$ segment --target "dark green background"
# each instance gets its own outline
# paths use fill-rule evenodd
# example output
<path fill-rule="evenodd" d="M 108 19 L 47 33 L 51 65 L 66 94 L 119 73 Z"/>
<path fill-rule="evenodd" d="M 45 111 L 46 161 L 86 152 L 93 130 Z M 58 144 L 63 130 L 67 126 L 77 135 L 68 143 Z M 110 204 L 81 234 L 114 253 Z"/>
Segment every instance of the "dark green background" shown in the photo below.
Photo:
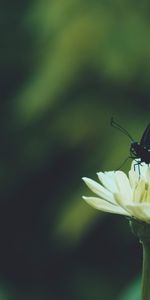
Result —
<path fill-rule="evenodd" d="M 110 119 L 113 115 L 138 141 L 150 118 L 150 24 L 149 13 L 150 5 L 145 1 L 59 0 L 16 1 L 2 0 L 0 6 L 0 141 L 0 300 L 112 300 L 139 300 L 139 281 L 142 259 L 141 247 L 135 237 L 131 234 L 128 222 L 124 217 L 104 214 L 89 207 L 82 199 L 82 195 L 91 195 L 81 179 L 82 175 L 96 179 L 96 171 L 117 169 L 129 153 L 130 140 L 110 126 Z M 122 167 L 126 172 L 130 166 L 129 161 Z"/>

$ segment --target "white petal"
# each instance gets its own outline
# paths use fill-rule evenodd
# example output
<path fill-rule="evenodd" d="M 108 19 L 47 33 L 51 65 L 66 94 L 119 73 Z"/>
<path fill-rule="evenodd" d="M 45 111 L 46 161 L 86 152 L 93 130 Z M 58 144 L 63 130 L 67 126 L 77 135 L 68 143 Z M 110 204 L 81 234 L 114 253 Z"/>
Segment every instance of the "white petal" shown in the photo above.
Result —
<path fill-rule="evenodd" d="M 148 164 L 144 163 L 141 163 L 140 166 L 140 177 L 143 176 L 146 180 L 146 175 L 148 167 Z"/>
<path fill-rule="evenodd" d="M 128 214 L 129 215 L 131 216 L 133 214 L 131 214 L 129 209 L 127 208 L 127 204 L 131 204 L 133 203 L 124 201 L 124 198 L 123 198 L 121 193 L 116 193 L 115 196 L 116 203 L 118 203 L 118 205 L 122 207 Z"/>
<path fill-rule="evenodd" d="M 150 168 L 149 166 L 146 172 L 146 178 L 148 183 L 150 184 Z"/>
<path fill-rule="evenodd" d="M 111 191 L 113 193 L 115 192 L 116 194 L 117 190 L 115 179 L 115 172 L 113 171 L 109 172 L 98 172 L 97 174 L 99 179 L 105 187 Z"/>
<path fill-rule="evenodd" d="M 150 222 L 150 204 L 145 203 L 139 204 L 140 203 L 136 204 L 131 204 L 127 205 L 127 209 L 131 211 L 129 212 L 133 215 L 132 216 L 138 219 L 146 222 Z"/>
<path fill-rule="evenodd" d="M 106 212 L 118 214 L 125 215 L 130 215 L 127 212 L 120 207 L 116 205 L 111 204 L 104 200 L 97 197 L 87 197 L 83 196 L 83 199 L 89 204 L 93 207 L 99 210 Z"/>
<path fill-rule="evenodd" d="M 134 189 L 138 182 L 139 178 L 139 174 L 137 174 L 137 171 L 136 173 L 132 167 L 131 170 L 129 172 L 129 179 L 131 187 L 132 188 Z"/>
<path fill-rule="evenodd" d="M 132 192 L 128 177 L 127 177 L 125 173 L 121 171 L 116 171 L 115 176 L 116 181 L 118 188 L 120 194 L 124 202 L 131 202 L 132 200 Z"/>
<path fill-rule="evenodd" d="M 141 178 L 138 182 L 138 183 L 135 187 L 134 191 L 133 192 L 133 201 L 136 202 L 142 202 L 143 196 L 144 198 L 145 188 L 145 181 L 142 179 Z"/>
<path fill-rule="evenodd" d="M 150 204 L 150 186 L 147 182 L 147 187 L 145 195 L 144 196 L 146 197 L 143 197 L 143 204 L 145 202 L 149 204 Z"/>
<path fill-rule="evenodd" d="M 115 202 L 114 197 L 112 193 L 106 189 L 101 185 L 95 181 L 89 178 L 83 177 L 85 178 L 82 178 L 89 188 L 96 194 L 102 198 L 103 198 L 113 203 Z"/>

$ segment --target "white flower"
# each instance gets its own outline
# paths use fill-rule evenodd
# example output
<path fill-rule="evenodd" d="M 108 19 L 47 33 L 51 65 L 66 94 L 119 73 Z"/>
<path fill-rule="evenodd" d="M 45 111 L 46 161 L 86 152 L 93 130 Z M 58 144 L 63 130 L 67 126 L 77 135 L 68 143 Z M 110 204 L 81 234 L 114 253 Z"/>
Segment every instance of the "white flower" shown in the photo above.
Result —
<path fill-rule="evenodd" d="M 117 171 L 101 172 L 97 173 L 100 183 L 88 178 L 84 177 L 83 179 L 86 184 L 97 196 L 95 197 L 87 197 L 83 196 L 83 199 L 89 204 L 95 208 L 102 211 L 112 213 L 119 214 L 132 217 L 145 222 L 150 223 L 150 168 L 147 164 L 143 163 L 139 166 L 140 168 L 140 174 L 137 166 L 134 171 L 135 160 L 134 162 L 133 160 L 129 174 L 128 178 L 125 173 L 121 171 Z"/>

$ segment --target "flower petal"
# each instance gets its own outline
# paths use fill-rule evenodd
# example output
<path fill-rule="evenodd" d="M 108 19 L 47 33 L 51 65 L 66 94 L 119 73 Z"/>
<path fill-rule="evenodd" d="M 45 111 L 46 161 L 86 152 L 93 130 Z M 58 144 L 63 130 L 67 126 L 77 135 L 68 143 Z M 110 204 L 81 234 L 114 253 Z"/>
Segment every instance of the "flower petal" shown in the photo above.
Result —
<path fill-rule="evenodd" d="M 106 212 L 118 214 L 125 215 L 129 215 L 125 210 L 120 207 L 116 205 L 111 204 L 104 200 L 97 197 L 87 197 L 83 196 L 83 199 L 89 204 L 93 207 L 99 210 Z"/>
<path fill-rule="evenodd" d="M 138 182 L 139 178 L 139 174 L 136 173 L 138 172 L 135 172 L 133 167 L 131 167 L 131 170 L 129 172 L 129 179 L 131 187 L 132 188 L 134 189 L 136 186 Z"/>
<path fill-rule="evenodd" d="M 150 184 L 150 168 L 149 166 L 146 172 L 146 178 L 148 183 Z"/>
<path fill-rule="evenodd" d="M 114 197 L 112 193 L 106 189 L 101 185 L 95 181 L 89 178 L 83 177 L 85 178 L 82 178 L 89 188 L 96 194 L 102 198 L 106 199 L 107 200 L 112 203 L 114 203 L 115 202 Z"/>
<path fill-rule="evenodd" d="M 140 203 L 136 204 L 127 204 L 127 208 L 130 212 L 132 216 L 138 219 L 146 222 L 150 222 L 150 204 L 146 203 Z"/>
<path fill-rule="evenodd" d="M 133 191 L 133 201 L 137 203 L 140 202 L 142 202 L 142 200 L 146 191 L 145 188 L 145 182 L 143 178 L 141 179 L 139 179 L 138 183 L 135 187 Z"/>
<path fill-rule="evenodd" d="M 150 203 L 150 184 L 142 178 L 140 178 L 138 182 L 138 183 L 133 191 L 133 202 L 140 203 Z"/>
<path fill-rule="evenodd" d="M 112 193 L 117 192 L 117 188 L 115 180 L 115 172 L 113 171 L 109 171 L 111 172 L 98 172 L 97 174 L 99 179 L 106 188 L 112 192 Z"/>
<path fill-rule="evenodd" d="M 148 167 L 148 164 L 144 163 L 141 163 L 140 166 L 140 177 L 143 177 L 146 181 L 146 175 Z"/>
<path fill-rule="evenodd" d="M 127 203 L 123 200 L 125 199 L 123 198 L 121 193 L 116 193 L 115 196 L 116 204 L 117 202 L 120 207 L 121 205 L 121 208 L 125 210 L 128 214 L 128 215 L 132 216 L 130 209 L 127 208 L 127 204 L 132 204 L 131 202 L 127 202 Z"/>
<path fill-rule="evenodd" d="M 147 182 L 145 185 L 145 191 L 142 201 L 143 203 L 147 203 L 150 204 L 150 186 Z"/>
<path fill-rule="evenodd" d="M 116 181 L 119 192 L 119 193 L 121 196 L 123 201 L 126 202 L 130 203 L 132 200 L 132 190 L 130 185 L 129 180 L 125 173 L 121 171 L 116 171 L 115 176 Z"/>

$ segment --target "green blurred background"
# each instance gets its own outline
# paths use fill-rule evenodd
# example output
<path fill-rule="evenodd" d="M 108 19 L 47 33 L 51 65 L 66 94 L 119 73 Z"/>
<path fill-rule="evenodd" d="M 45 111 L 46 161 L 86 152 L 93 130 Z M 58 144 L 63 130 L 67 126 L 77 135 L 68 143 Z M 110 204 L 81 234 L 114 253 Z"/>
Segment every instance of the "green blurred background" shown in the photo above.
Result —
<path fill-rule="evenodd" d="M 96 171 L 117 169 L 129 153 L 130 140 L 122 134 L 110 126 L 110 119 L 113 115 L 138 141 L 150 118 L 150 83 L 150 6 L 146 1 L 72 0 L 40 0 L 34 1 L 2 0 L 0 6 L 0 38 L 1 42 L 0 53 L 0 100 L 0 253 L 0 300 L 113 300 L 139 300 L 139 294 L 142 257 L 141 248 L 136 239 L 131 233 L 126 218 L 101 213 L 88 206 L 82 199 L 82 195 L 89 195 L 89 191 L 81 180 L 82 175 L 96 179 Z M 122 167 L 126 172 L 129 168 L 130 161 Z"/>

